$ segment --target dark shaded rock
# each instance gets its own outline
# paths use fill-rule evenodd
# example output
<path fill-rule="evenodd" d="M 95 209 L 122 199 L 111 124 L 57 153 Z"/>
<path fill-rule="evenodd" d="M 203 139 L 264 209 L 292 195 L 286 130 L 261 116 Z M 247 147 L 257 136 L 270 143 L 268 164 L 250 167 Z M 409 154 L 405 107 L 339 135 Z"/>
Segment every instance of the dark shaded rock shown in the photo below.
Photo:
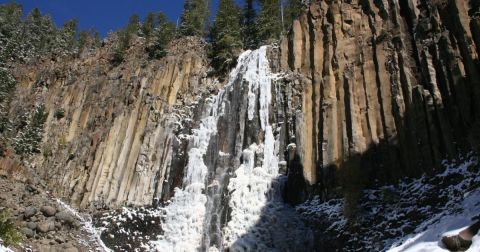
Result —
<path fill-rule="evenodd" d="M 25 218 L 29 218 L 33 216 L 37 213 L 37 209 L 33 207 L 28 207 L 25 209 L 24 216 Z"/>
<path fill-rule="evenodd" d="M 65 243 L 65 239 L 62 237 L 57 237 L 56 236 L 55 241 L 60 244 Z"/>
<path fill-rule="evenodd" d="M 63 222 L 69 224 L 73 224 L 75 222 L 75 218 L 71 215 L 65 211 L 59 211 L 55 216 L 58 221 Z"/>
<path fill-rule="evenodd" d="M 37 226 L 38 225 L 34 222 L 27 222 L 26 225 L 26 227 L 32 230 L 35 230 Z"/>
<path fill-rule="evenodd" d="M 21 228 L 20 230 L 22 234 L 23 234 L 28 238 L 32 238 L 34 235 L 34 231 L 32 229 L 28 228 L 24 227 L 26 228 Z"/>

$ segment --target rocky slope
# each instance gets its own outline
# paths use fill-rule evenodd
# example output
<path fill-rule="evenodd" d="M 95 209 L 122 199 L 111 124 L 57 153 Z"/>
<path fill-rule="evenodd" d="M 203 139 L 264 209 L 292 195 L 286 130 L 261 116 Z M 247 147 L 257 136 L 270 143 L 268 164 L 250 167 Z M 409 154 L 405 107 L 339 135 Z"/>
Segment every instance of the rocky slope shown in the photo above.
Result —
<path fill-rule="evenodd" d="M 24 238 L 20 244 L 9 248 L 15 251 L 43 251 L 47 252 L 66 251 L 70 252 L 103 250 L 99 242 L 99 238 L 92 226 L 88 226 L 88 222 L 79 214 L 62 202 L 56 199 L 46 187 L 45 183 L 26 169 L 20 164 L 6 164 L 5 161 L 1 161 L 0 174 L 0 211 L 7 214 L 7 218 L 11 218 L 12 222 Z M 14 167 L 8 170 L 3 169 L 7 166 Z M 4 251 L 1 245 L 0 246 L 0 251 Z"/>

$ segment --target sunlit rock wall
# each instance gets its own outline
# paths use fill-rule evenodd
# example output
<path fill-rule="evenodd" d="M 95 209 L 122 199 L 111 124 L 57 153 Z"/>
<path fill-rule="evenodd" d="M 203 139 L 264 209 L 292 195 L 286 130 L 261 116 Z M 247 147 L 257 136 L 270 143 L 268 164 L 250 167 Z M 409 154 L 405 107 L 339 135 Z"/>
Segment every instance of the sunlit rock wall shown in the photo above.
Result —
<path fill-rule="evenodd" d="M 42 152 L 35 160 L 34 164 L 38 173 L 48 182 L 50 188 L 59 195 L 82 207 L 95 207 L 123 205 L 146 205 L 155 204 L 158 200 L 170 198 L 174 187 L 182 181 L 187 141 L 182 141 L 182 134 L 187 133 L 194 123 L 195 109 L 202 96 L 216 91 L 218 83 L 207 77 L 208 64 L 203 43 L 196 39 L 187 38 L 176 42 L 168 56 L 160 60 L 151 60 L 147 59 L 141 45 L 136 44 L 128 51 L 126 61 L 116 68 L 109 63 L 108 46 L 77 59 L 54 62 L 42 62 L 39 67 L 18 70 L 21 82 L 18 92 L 22 106 L 26 104 L 44 103 L 49 116 L 46 123 L 44 141 Z M 60 116 L 63 109 L 65 117 Z"/>

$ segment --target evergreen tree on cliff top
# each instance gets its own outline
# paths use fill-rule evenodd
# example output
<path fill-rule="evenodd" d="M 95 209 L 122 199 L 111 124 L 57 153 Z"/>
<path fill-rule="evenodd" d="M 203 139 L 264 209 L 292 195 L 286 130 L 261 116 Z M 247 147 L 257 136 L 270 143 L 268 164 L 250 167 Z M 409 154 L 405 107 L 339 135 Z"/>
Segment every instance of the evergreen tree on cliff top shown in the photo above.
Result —
<path fill-rule="evenodd" d="M 0 5 L 0 65 L 2 65 L 7 61 L 16 59 L 21 57 L 22 52 L 19 50 L 21 49 L 20 45 L 23 39 L 21 26 L 22 22 L 23 11 L 22 6 L 15 3 L 9 3 Z"/>
<path fill-rule="evenodd" d="M 254 6 L 254 0 L 246 0 L 243 11 L 242 16 L 242 33 L 244 48 L 247 49 L 254 49 L 259 46 L 259 42 L 258 31 L 256 23 L 256 12 Z"/>
<path fill-rule="evenodd" d="M 185 0 L 183 13 L 181 19 L 181 24 L 179 28 L 179 36 L 203 36 L 205 32 L 206 23 L 209 15 L 209 0 Z"/>
<path fill-rule="evenodd" d="M 219 6 L 215 22 L 211 30 L 212 44 L 212 48 L 210 52 L 210 57 L 212 60 L 212 64 L 215 69 L 220 72 L 225 72 L 227 71 L 236 64 L 236 58 L 243 48 L 240 21 L 240 15 L 241 17 L 240 9 L 234 2 L 234 0 L 220 0 Z"/>
<path fill-rule="evenodd" d="M 148 53 L 150 58 L 154 58 L 158 59 L 163 57 L 167 55 L 167 47 L 171 40 L 173 39 L 175 31 L 175 26 L 173 23 L 169 22 L 167 17 L 164 13 L 160 12 L 157 16 L 157 20 L 158 26 L 152 31 L 152 35 L 153 43 L 145 49 Z"/>
<path fill-rule="evenodd" d="M 257 20 L 258 34 L 260 39 L 262 43 L 267 44 L 271 43 L 279 39 L 283 29 L 282 24 L 282 19 L 279 0 L 259 0 L 260 5 L 261 9 Z"/>
<path fill-rule="evenodd" d="M 155 15 L 153 12 L 149 12 L 145 18 L 145 19 L 141 27 L 142 34 L 147 40 L 147 42 L 150 38 L 157 24 L 156 25 L 156 20 Z"/>
<path fill-rule="evenodd" d="M 55 47 L 56 39 L 56 29 L 54 24 L 50 16 L 46 15 L 42 16 L 38 8 L 34 8 L 29 14 L 26 19 L 25 23 L 24 36 L 25 40 L 23 43 L 23 51 L 25 51 L 28 57 L 35 57 L 46 54 L 51 51 Z"/>
<path fill-rule="evenodd" d="M 287 30 L 292 26 L 293 20 L 297 18 L 301 13 L 303 8 L 303 1 L 301 0 L 287 0 L 285 5 L 284 12 L 284 29 Z"/>
<path fill-rule="evenodd" d="M 59 31 L 57 34 L 55 44 L 55 52 L 59 55 L 63 55 L 71 53 L 77 53 L 78 50 L 77 39 L 76 40 L 78 29 L 78 24 L 77 20 L 73 19 L 68 21 L 67 21 Z"/>

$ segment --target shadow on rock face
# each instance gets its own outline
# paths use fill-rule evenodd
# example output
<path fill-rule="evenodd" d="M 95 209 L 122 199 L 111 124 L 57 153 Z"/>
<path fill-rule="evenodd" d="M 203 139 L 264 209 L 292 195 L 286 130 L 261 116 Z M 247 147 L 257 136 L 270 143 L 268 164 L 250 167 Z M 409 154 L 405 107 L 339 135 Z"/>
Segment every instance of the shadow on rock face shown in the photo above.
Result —
<path fill-rule="evenodd" d="M 250 227 L 234 241 L 227 251 L 231 252 L 264 251 L 315 251 L 313 244 L 314 239 L 313 232 L 305 226 L 299 215 L 292 206 L 284 202 L 282 198 L 277 195 L 282 192 L 286 181 L 285 175 L 272 180 L 272 188 L 266 193 L 268 200 L 258 215 L 256 223 Z"/>

